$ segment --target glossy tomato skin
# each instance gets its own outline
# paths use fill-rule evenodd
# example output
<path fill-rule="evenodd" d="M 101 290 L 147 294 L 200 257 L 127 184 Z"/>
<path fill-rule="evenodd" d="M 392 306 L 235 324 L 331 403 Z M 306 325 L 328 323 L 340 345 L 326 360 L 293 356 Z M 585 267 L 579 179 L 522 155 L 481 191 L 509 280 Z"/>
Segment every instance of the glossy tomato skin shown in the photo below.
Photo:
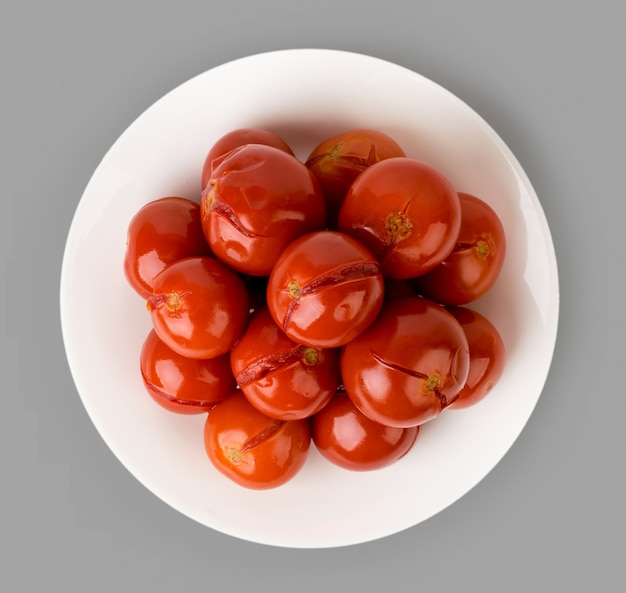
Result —
<path fill-rule="evenodd" d="M 240 276 L 213 257 L 191 257 L 169 264 L 154 280 L 153 294 L 147 301 L 147 307 L 150 312 L 154 330 L 161 339 L 174 351 L 184 356 L 201 359 L 213 358 L 228 352 L 240 337 L 245 329 L 249 314 L 249 303 L 247 289 Z"/>
<path fill-rule="evenodd" d="M 295 157 L 272 146 L 248 144 L 233 150 L 214 161 L 211 176 L 201 198 L 201 217 L 204 233 L 216 257 L 238 272 L 251 275 L 268 276 L 281 253 L 294 239 L 308 232 L 326 228 L 326 206 L 319 184 L 311 172 Z"/>
<path fill-rule="evenodd" d="M 354 471 L 368 471 L 380 469 L 388 466 L 402 458 L 412 447 L 418 438 L 419 426 L 403 428 L 385 426 L 370 419 L 357 409 L 346 393 L 338 392 L 329 403 L 312 418 L 312 440 L 323 457 L 342 468 Z"/>
<path fill-rule="evenodd" d="M 247 399 L 259 410 L 269 416 L 284 420 L 294 420 L 310 417 L 327 404 L 340 384 L 339 349 L 321 349 L 300 345 L 293 341 L 278 327 L 266 307 L 253 314 L 246 331 L 231 352 L 231 366 L 237 382 Z"/>
<path fill-rule="evenodd" d="M 202 178 L 201 185 L 203 190 L 211 177 L 211 169 L 213 161 L 217 158 L 236 148 L 248 144 L 259 144 L 272 146 L 292 155 L 294 154 L 290 146 L 278 135 L 268 130 L 248 127 L 236 129 L 220 137 L 211 147 L 205 158 L 202 171 Z"/>
<path fill-rule="evenodd" d="M 188 199 L 176 196 L 168 196 L 151 201 L 139 209 L 129 224 L 124 262 L 124 273 L 129 284 L 142 298 L 147 299 L 152 293 L 153 278 L 171 262 L 191 256 L 210 255 L 211 251 L 203 233 L 200 216 L 200 207 L 198 203 Z"/>
<path fill-rule="evenodd" d="M 212 359 L 193 359 L 180 355 L 167 346 L 157 335 L 155 331 L 151 330 L 144 341 L 140 356 L 140 368 L 143 381 L 146 389 L 155 402 L 168 411 L 183 414 L 196 414 L 207 412 L 236 388 L 236 383 L 230 367 L 230 358 L 228 353 Z"/>
<path fill-rule="evenodd" d="M 503 374 L 506 360 L 506 350 L 503 339 L 494 325 L 483 315 L 460 305 L 446 308 L 460 322 L 468 341 L 470 357 L 469 373 L 466 381 L 457 398 L 450 404 L 449 409 L 460 409 L 472 406 L 483 400 L 491 391 Z"/>
<path fill-rule="evenodd" d="M 458 195 L 451 183 L 443 174 L 426 163 L 407 157 L 385 159 L 366 169 L 349 188 L 339 214 L 338 229 L 358 239 L 380 260 L 384 276 L 396 279 L 406 279 L 418 276 L 431 270 L 447 257 L 455 246 L 461 222 L 461 209 Z"/>
<path fill-rule="evenodd" d="M 450 305 L 465 305 L 483 296 L 495 283 L 503 266 L 506 250 L 506 239 L 503 225 L 495 211 L 485 202 L 472 194 L 459 193 L 462 214 L 460 231 L 454 249 L 445 260 L 431 271 L 415 279 L 415 285 L 420 293 L 443 304 Z"/>
<path fill-rule="evenodd" d="M 343 383 L 350 398 L 358 409 L 372 420 L 388 426 L 405 427 L 420 425 L 436 417 L 454 400 L 465 383 L 469 370 L 469 346 L 461 325 L 451 314 L 438 304 L 421 297 L 402 297 L 386 301 L 378 318 L 368 329 L 343 348 L 340 361 Z"/>
<path fill-rule="evenodd" d="M 205 423 L 204 434 L 205 451 L 216 469 L 236 483 L 244 487 L 258 490 L 274 488 L 284 484 L 296 476 L 303 466 L 307 458 L 311 441 L 309 420 L 282 421 L 268 417 L 251 405 L 240 391 L 236 391 L 211 410 Z"/>
<path fill-rule="evenodd" d="M 305 164 L 315 175 L 320 182 L 327 204 L 329 224 L 329 228 L 336 228 L 338 214 L 348 189 L 353 182 L 365 169 L 382 160 L 389 158 L 406 156 L 400 145 L 392 138 L 386 134 L 379 131 L 363 128 L 348 130 L 324 140 L 314 148 L 307 158 Z"/>
<path fill-rule="evenodd" d="M 334 231 L 319 231 L 302 237 L 289 245 L 278 260 L 269 278 L 267 293 L 267 304 L 274 320 L 292 340 L 298 343 L 319 348 L 336 348 L 350 341 L 373 322 L 381 308 L 384 296 L 384 281 L 378 261 L 364 246 L 350 236 Z"/>

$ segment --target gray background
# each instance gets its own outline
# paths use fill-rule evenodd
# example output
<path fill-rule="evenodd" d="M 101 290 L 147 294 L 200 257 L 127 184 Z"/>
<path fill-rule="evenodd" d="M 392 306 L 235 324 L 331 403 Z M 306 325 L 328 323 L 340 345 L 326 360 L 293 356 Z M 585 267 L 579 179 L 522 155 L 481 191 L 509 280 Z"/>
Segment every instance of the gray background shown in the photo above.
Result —
<path fill-rule="evenodd" d="M 7 591 L 242 591 L 328 591 L 394 589 L 441 591 L 618 591 L 623 585 L 625 471 L 624 454 L 624 325 L 621 298 L 625 289 L 622 232 L 624 209 L 625 12 L 618 2 L 504 1 L 377 2 L 350 1 L 100 2 L 5 2 L 0 19 L 0 60 L 2 65 L 1 154 L 0 308 L 2 420 L 1 438 L 0 589 Z M 244 542 L 202 527 L 163 504 L 135 480 L 110 453 L 85 413 L 67 367 L 60 330 L 58 292 L 62 254 L 71 219 L 86 183 L 109 146 L 145 108 L 185 80 L 225 61 L 263 51 L 296 47 L 325 47 L 360 52 L 396 62 L 431 78 L 462 98 L 495 128 L 523 165 L 540 198 L 553 233 L 559 265 L 561 292 L 560 328 L 553 364 L 541 399 L 524 432 L 498 466 L 460 501 L 422 524 L 394 536 L 361 545 L 329 550 L 288 550 Z"/>

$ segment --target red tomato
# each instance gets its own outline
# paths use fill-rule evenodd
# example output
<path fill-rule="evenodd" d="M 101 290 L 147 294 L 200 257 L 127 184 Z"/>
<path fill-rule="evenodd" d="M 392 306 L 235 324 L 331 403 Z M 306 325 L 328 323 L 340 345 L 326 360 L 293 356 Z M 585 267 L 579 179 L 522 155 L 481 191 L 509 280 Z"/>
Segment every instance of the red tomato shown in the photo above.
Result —
<path fill-rule="evenodd" d="M 389 136 L 381 132 L 368 129 L 351 129 L 327 139 L 314 148 L 308 157 L 305 164 L 315 175 L 321 184 L 327 204 L 329 224 L 330 228 L 336 228 L 337 219 L 340 208 L 349 187 L 359 174 L 371 165 L 388 158 L 405 156 L 403 149 Z"/>
<path fill-rule="evenodd" d="M 175 352 L 191 358 L 214 358 L 229 351 L 245 330 L 249 314 L 249 302 L 245 285 L 239 276 L 216 259 L 209 257 L 191 257 L 169 264 L 155 279 L 153 294 L 147 301 L 147 307 L 151 314 L 153 326 L 158 336 Z"/>
<path fill-rule="evenodd" d="M 293 341 L 318 348 L 335 348 L 347 343 L 373 322 L 381 307 L 384 294 L 384 283 L 379 264 L 372 254 L 361 244 L 350 236 L 333 231 L 321 231 L 303 236 L 289 245 L 278 260 L 269 278 L 267 293 L 267 303 L 274 320 Z"/>
<path fill-rule="evenodd" d="M 231 393 L 237 386 L 231 370 L 229 354 L 225 354 L 216 358 L 204 360 L 188 358 L 173 351 L 158 337 L 155 331 L 151 329 L 143 345 L 140 357 L 140 368 L 144 384 L 151 397 L 160 405 L 168 411 L 184 414 L 194 414 L 206 412 Z"/>
<path fill-rule="evenodd" d="M 124 267 L 125 276 L 130 285 L 142 298 L 147 299 L 152 293 L 152 282 L 154 277 L 170 263 L 189 256 L 210 255 L 211 252 L 202 230 L 199 204 L 185 198 L 172 196 L 158 199 L 148 203 L 135 214 L 128 227 Z"/>
<path fill-rule="evenodd" d="M 299 420 L 287 421 L 270 418 L 253 407 L 241 392 L 236 391 L 212 409 L 208 415 L 204 431 L 205 450 L 210 460 L 220 472 L 241 486 L 253 489 L 269 489 L 282 485 L 291 479 L 300 471 L 308 455 L 311 440 L 309 420 Z"/>
<path fill-rule="evenodd" d="M 460 323 L 468 340 L 470 360 L 468 377 L 457 398 L 450 404 L 449 408 L 458 409 L 469 407 L 484 399 L 501 377 L 504 371 L 506 356 L 505 346 L 501 336 L 493 324 L 484 316 L 479 313 L 463 307 L 449 307 L 448 309 Z"/>
<path fill-rule="evenodd" d="M 380 260 L 384 276 L 397 279 L 413 278 L 434 268 L 449 255 L 456 243 L 461 221 L 461 209 L 458 195 L 449 181 L 436 169 L 415 159 L 398 157 L 384 160 L 368 168 L 354 181 L 347 193 L 339 214 L 338 229 L 358 239 Z"/>
<path fill-rule="evenodd" d="M 344 347 L 341 356 L 341 370 L 344 386 L 349 396 L 359 410 L 372 420 L 388 426 L 403 427 L 420 425 L 434 418 L 454 400 L 465 383 L 469 369 L 469 347 L 461 325 L 451 314 L 438 304 L 420 297 L 404 297 L 386 301 L 378 318 L 370 327 Z"/>
<path fill-rule="evenodd" d="M 245 333 L 230 353 L 232 370 L 243 393 L 254 406 L 268 416 L 284 420 L 291 420 L 309 417 L 323 407 L 330 400 L 340 383 L 339 349 L 319 349 L 298 344 L 290 339 L 275 323 L 266 307 L 253 315 Z"/>
<path fill-rule="evenodd" d="M 334 464 L 349 470 L 364 471 L 384 468 L 402 458 L 411 448 L 417 439 L 419 430 L 418 426 L 403 428 L 385 426 L 370 419 L 357 409 L 346 393 L 338 392 L 329 403 L 312 418 L 312 439 L 317 448 L 323 456 Z"/>
<path fill-rule="evenodd" d="M 505 233 L 501 222 L 495 211 L 485 202 L 471 194 L 459 193 L 462 214 L 460 231 L 454 249 L 444 261 L 430 272 L 415 279 L 416 288 L 422 294 L 445 305 L 463 305 L 475 300 L 482 296 L 493 286 L 499 275 L 504 262 L 506 247 Z"/>
<path fill-rule="evenodd" d="M 221 156 L 234 149 L 247 144 L 259 144 L 271 146 L 282 150 L 292 155 L 294 154 L 291 148 L 284 140 L 274 133 L 267 130 L 256 128 L 241 128 L 232 131 L 219 138 L 213 145 L 205 158 L 202 173 L 202 189 L 204 189 L 211 176 L 211 168 L 213 160 Z"/>
<path fill-rule="evenodd" d="M 202 195 L 201 217 L 204 233 L 215 255 L 233 269 L 246 274 L 263 276 L 269 275 L 274 264 L 282 252 L 294 239 L 308 232 L 324 228 L 326 224 L 326 207 L 319 184 L 311 172 L 295 157 L 275 147 L 249 144 L 233 150 L 214 161 L 211 177 Z"/>

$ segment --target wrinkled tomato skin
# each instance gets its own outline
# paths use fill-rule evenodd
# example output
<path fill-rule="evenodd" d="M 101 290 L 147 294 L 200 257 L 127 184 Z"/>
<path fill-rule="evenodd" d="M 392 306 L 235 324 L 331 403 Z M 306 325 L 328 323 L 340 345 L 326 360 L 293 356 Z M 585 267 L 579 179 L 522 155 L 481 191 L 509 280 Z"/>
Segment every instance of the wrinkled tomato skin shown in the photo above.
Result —
<path fill-rule="evenodd" d="M 278 260 L 269 278 L 267 293 L 267 303 L 275 322 L 293 340 L 298 343 L 319 348 L 335 348 L 347 343 L 359 334 L 373 322 L 381 308 L 384 296 L 384 281 L 378 261 L 364 246 L 350 236 L 334 231 L 321 231 L 306 235 L 290 244 Z"/>
<path fill-rule="evenodd" d="M 460 231 L 454 249 L 444 261 L 430 272 L 415 279 L 415 284 L 418 292 L 438 302 L 448 305 L 464 305 L 476 300 L 485 294 L 495 283 L 503 266 L 506 250 L 506 241 L 503 225 L 495 211 L 484 201 L 470 194 L 459 193 L 462 214 Z"/>
<path fill-rule="evenodd" d="M 296 157 L 271 146 L 249 144 L 238 148 L 215 160 L 211 176 L 201 198 L 201 217 L 204 234 L 216 257 L 238 272 L 249 275 L 268 276 L 281 253 L 296 238 L 309 232 L 326 228 L 326 206 L 319 184 L 313 175 Z"/>
<path fill-rule="evenodd" d="M 340 383 L 339 349 L 318 349 L 300 345 L 293 341 L 276 325 L 267 308 L 263 308 L 253 315 L 246 331 L 231 352 L 231 368 L 244 395 L 257 409 L 271 417 L 286 420 L 308 418 L 325 406 L 334 394 Z"/>
<path fill-rule="evenodd" d="M 368 329 L 343 348 L 340 360 L 342 378 L 347 393 L 357 408 L 369 418 L 386 426 L 405 427 L 420 425 L 438 416 L 455 398 L 465 383 L 469 369 L 469 347 L 461 325 L 451 314 L 438 304 L 421 297 L 403 297 L 386 301 L 378 318 Z"/>
<path fill-rule="evenodd" d="M 169 264 L 154 280 L 153 295 L 146 301 L 155 332 L 175 352 L 191 358 L 213 358 L 228 352 L 245 331 L 249 314 L 249 303 L 247 289 L 240 276 L 213 257 L 191 257 Z"/>
<path fill-rule="evenodd" d="M 346 393 L 338 392 L 327 405 L 312 418 L 312 440 L 322 456 L 339 467 L 354 471 L 370 471 L 384 468 L 404 457 L 418 439 L 419 426 L 403 428 L 384 426 L 368 418 L 357 409 Z"/>
<path fill-rule="evenodd" d="M 460 322 L 468 341 L 470 357 L 469 373 L 466 381 L 457 398 L 450 404 L 449 409 L 463 409 L 474 405 L 483 400 L 497 383 L 503 374 L 506 360 L 506 350 L 503 339 L 494 325 L 483 315 L 465 307 L 458 306 L 446 308 Z"/>
<path fill-rule="evenodd" d="M 143 381 L 147 391 L 157 404 L 169 411 L 181 414 L 196 414 L 207 412 L 236 388 L 236 383 L 230 367 L 230 358 L 228 354 L 212 359 L 190 359 L 171 350 L 157 335 L 155 331 L 151 330 L 145 340 L 140 355 L 140 368 Z"/>
<path fill-rule="evenodd" d="M 294 154 L 290 146 L 279 136 L 268 130 L 256 128 L 239 128 L 228 133 L 219 138 L 211 147 L 205 158 L 202 171 L 201 186 L 203 190 L 211 177 L 211 170 L 212 162 L 217 158 L 236 148 L 248 144 L 259 144 L 272 146 L 294 156 Z"/>
<path fill-rule="evenodd" d="M 406 156 L 403 149 L 389 136 L 379 131 L 368 129 L 360 128 L 348 130 L 325 140 L 315 147 L 305 161 L 306 166 L 313 172 L 320 183 L 327 203 L 329 228 L 336 228 L 338 214 L 348 189 L 353 182 L 365 169 L 382 160 L 389 158 Z"/>
<path fill-rule="evenodd" d="M 258 411 L 244 396 L 240 391 L 235 391 L 209 412 L 204 429 L 204 444 L 207 455 L 217 470 L 236 483 L 249 489 L 262 490 L 271 489 L 282 485 L 294 478 L 304 465 L 310 448 L 311 439 L 309 420 L 284 421 L 271 418 Z"/>
<path fill-rule="evenodd" d="M 152 284 L 154 277 L 170 263 L 191 256 L 210 255 L 211 251 L 203 233 L 200 217 L 200 207 L 198 203 L 182 197 L 170 196 L 151 201 L 143 206 L 134 216 L 128 226 L 124 268 L 125 277 L 130 285 L 142 298 L 147 299 L 152 293 Z"/>
<path fill-rule="evenodd" d="M 338 230 L 352 236 L 363 243 L 380 260 L 384 276 L 395 279 L 409 279 L 430 271 L 449 255 L 456 243 L 461 221 L 461 211 L 459 197 L 449 180 L 440 172 L 427 164 L 415 159 L 398 157 L 384 160 L 366 169 L 349 188 L 339 214 Z"/>

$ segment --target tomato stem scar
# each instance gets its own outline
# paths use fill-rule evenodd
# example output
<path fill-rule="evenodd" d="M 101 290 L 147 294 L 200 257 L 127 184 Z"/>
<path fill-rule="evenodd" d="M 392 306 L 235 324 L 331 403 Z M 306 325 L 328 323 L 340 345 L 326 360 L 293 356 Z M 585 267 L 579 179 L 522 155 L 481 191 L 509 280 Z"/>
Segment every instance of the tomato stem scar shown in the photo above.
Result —
<path fill-rule="evenodd" d="M 484 257 L 489 254 L 490 251 L 489 244 L 485 241 L 481 241 L 483 240 L 477 242 L 475 246 L 475 250 L 478 256 L 480 257 Z"/>
<path fill-rule="evenodd" d="M 492 250 L 488 240 L 481 239 L 473 243 L 467 242 L 457 242 L 452 252 L 458 252 L 473 249 L 478 257 L 482 258 L 490 254 Z"/>
<path fill-rule="evenodd" d="M 215 200 L 216 191 L 215 188 L 216 182 L 209 182 L 203 193 L 203 198 L 204 214 L 208 215 L 212 207 Z"/>
<path fill-rule="evenodd" d="M 161 305 L 165 305 L 168 311 L 173 315 L 177 315 L 182 304 L 182 297 L 188 295 L 189 291 L 179 293 L 175 291 L 172 291 L 168 293 L 153 295 L 147 299 L 146 305 L 147 311 L 152 311 Z"/>
<path fill-rule="evenodd" d="M 412 228 L 411 220 L 404 214 L 399 212 L 392 212 L 385 218 L 385 229 L 388 235 L 388 243 L 393 244 L 406 238 L 411 234 Z"/>
<path fill-rule="evenodd" d="M 315 348 L 311 347 L 305 347 L 302 356 L 302 361 L 308 366 L 314 366 L 322 361 L 322 355 L 321 351 Z"/>
<path fill-rule="evenodd" d="M 299 284 L 296 281 L 292 280 L 287 284 L 287 292 L 290 298 L 298 301 L 301 296 L 301 289 Z"/>

